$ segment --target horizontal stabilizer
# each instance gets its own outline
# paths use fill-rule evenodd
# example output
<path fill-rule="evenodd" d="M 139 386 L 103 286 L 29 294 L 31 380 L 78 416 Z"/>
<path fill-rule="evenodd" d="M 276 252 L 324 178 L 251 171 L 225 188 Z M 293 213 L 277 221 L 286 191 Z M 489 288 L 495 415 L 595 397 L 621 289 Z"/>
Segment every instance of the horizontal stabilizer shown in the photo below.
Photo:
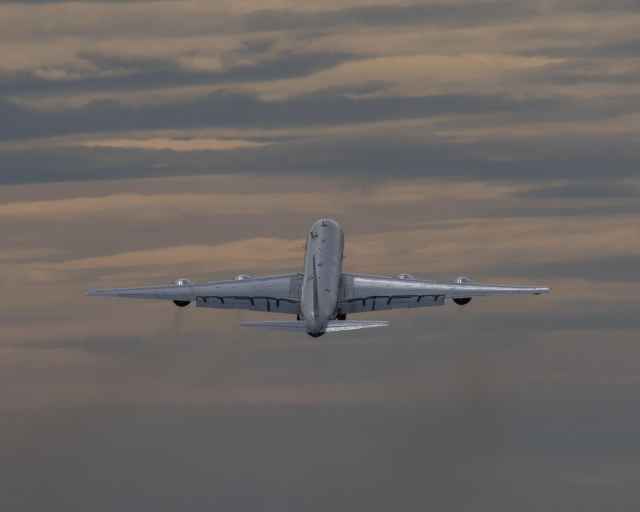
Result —
<path fill-rule="evenodd" d="M 345 320 L 343 321 L 330 321 L 327 327 L 326 332 L 336 332 L 356 330 L 370 328 L 381 327 L 385 327 L 389 325 L 389 321 L 374 321 Z"/>
<path fill-rule="evenodd" d="M 304 322 L 300 321 L 246 321 L 239 324 L 243 327 L 250 327 L 262 329 L 275 330 L 302 331 L 305 331 L 305 327 Z"/>
<path fill-rule="evenodd" d="M 389 322 L 383 321 L 335 320 L 337 321 L 330 321 L 325 332 L 337 332 L 357 330 L 361 329 L 379 327 L 385 327 L 389 325 Z M 240 323 L 245 327 L 251 327 L 263 329 L 297 331 L 306 331 L 305 325 L 303 321 L 249 321 Z"/>

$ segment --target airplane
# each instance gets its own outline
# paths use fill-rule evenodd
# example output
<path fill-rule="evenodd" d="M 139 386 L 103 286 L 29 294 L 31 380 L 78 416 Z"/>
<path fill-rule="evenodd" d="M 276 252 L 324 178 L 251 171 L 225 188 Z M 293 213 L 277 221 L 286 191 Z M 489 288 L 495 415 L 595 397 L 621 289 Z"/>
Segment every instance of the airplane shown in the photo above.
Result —
<path fill-rule="evenodd" d="M 313 224 L 307 235 L 303 273 L 257 277 L 241 273 L 232 280 L 196 284 L 187 279 L 178 279 L 173 285 L 136 288 L 90 289 L 87 294 L 93 296 L 111 296 L 128 298 L 168 300 L 182 308 L 194 303 L 196 307 L 220 309 L 236 309 L 296 315 L 296 320 L 255 321 L 244 322 L 240 325 L 258 328 L 304 332 L 315 338 L 324 334 L 387 326 L 388 321 L 347 320 L 349 314 L 395 309 L 442 306 L 449 300 L 460 306 L 468 304 L 474 297 L 496 295 L 546 294 L 551 290 L 546 287 L 508 286 L 479 284 L 461 276 L 451 283 L 439 283 L 417 279 L 408 273 L 393 277 L 343 272 L 344 246 L 344 231 L 334 219 L 322 218 Z"/>

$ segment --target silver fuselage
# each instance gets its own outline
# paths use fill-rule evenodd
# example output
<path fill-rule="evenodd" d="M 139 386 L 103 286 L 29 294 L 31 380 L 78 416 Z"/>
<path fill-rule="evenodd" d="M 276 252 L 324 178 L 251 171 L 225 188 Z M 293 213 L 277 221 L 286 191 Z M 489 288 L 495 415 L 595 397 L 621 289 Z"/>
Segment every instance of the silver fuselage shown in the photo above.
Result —
<path fill-rule="evenodd" d="M 344 243 L 344 235 L 340 226 L 336 221 L 329 219 L 321 219 L 314 223 L 307 237 L 304 270 L 304 276 L 301 294 L 301 314 L 308 334 L 312 336 L 319 336 L 325 333 L 328 322 L 335 318 L 341 278 Z"/>

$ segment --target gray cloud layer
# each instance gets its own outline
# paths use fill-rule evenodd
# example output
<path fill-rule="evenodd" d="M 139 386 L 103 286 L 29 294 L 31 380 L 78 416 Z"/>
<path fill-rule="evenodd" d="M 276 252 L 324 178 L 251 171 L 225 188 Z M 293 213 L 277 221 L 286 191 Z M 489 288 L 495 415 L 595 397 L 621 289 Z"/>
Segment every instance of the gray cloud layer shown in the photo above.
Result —
<path fill-rule="evenodd" d="M 563 109 L 565 113 L 558 113 L 558 104 L 552 100 L 518 100 L 502 96 L 440 95 L 428 97 L 398 97 L 352 98 L 343 94 L 319 93 L 283 100 L 265 101 L 253 95 L 229 92 L 220 92 L 182 102 L 133 107 L 114 101 L 95 101 L 83 107 L 51 112 L 41 112 L 18 106 L 10 102 L 0 103 L 0 114 L 12 121 L 0 127 L 0 137 L 6 140 L 35 137 L 49 137 L 77 133 L 111 132 L 145 129 L 221 127 L 272 128 L 324 124 L 360 123 L 399 119 L 414 119 L 447 114 L 472 114 L 507 113 L 534 117 L 542 115 L 571 118 L 571 107 Z M 611 115 L 621 108 L 614 105 L 602 113 L 585 105 L 586 109 L 577 111 L 577 116 L 592 115 L 598 117 Z"/>
<path fill-rule="evenodd" d="M 223 71 L 209 72 L 184 69 L 173 60 L 156 58 L 122 57 L 90 53 L 83 53 L 77 56 L 92 67 L 94 76 L 76 79 L 54 80 L 44 78 L 31 71 L 20 72 L 10 76 L 0 77 L 0 94 L 8 96 L 38 94 L 68 94 L 98 91 L 105 92 L 123 90 L 148 90 L 179 86 L 235 84 L 263 80 L 275 80 L 307 75 L 325 69 L 333 67 L 341 62 L 352 60 L 355 56 L 343 53 L 306 55 L 291 53 L 284 54 L 257 64 L 232 66 Z"/>
<path fill-rule="evenodd" d="M 4 183 L 135 176 L 170 175 L 176 172 L 208 173 L 253 171 L 267 173 L 307 172 L 397 174 L 410 176 L 491 177 L 521 179 L 599 177 L 605 168 L 613 177 L 636 175 L 640 157 L 625 137 L 546 138 L 541 136 L 528 140 L 511 140 L 506 148 L 503 141 L 453 142 L 437 137 L 433 140 L 406 140 L 400 131 L 396 136 L 342 136 L 294 140 L 261 148 L 179 154 L 168 151 L 82 149 L 3 151 L 4 172 L 0 178 Z M 330 91 L 285 100 L 265 101 L 252 95 L 225 92 L 178 103 L 132 107 L 109 101 L 94 102 L 84 107 L 54 112 L 40 112 L 8 102 L 0 103 L 0 113 L 12 122 L 0 126 L 0 134 L 5 140 L 87 133 L 104 133 L 144 129 L 207 128 L 287 128 L 310 125 L 331 125 L 428 118 L 432 116 L 490 114 L 524 122 L 559 120 L 583 122 L 602 121 L 628 111 L 628 102 L 611 99 L 573 103 L 542 99 L 521 100 L 499 96 L 455 96 L 358 98 Z"/>
<path fill-rule="evenodd" d="M 617 144 L 611 140 L 592 140 L 584 144 L 575 144 L 538 155 L 537 143 L 520 144 L 505 150 L 500 141 L 492 145 L 437 142 L 413 142 L 405 140 L 364 136 L 280 143 L 263 148 L 181 153 L 166 150 L 74 149 L 3 151 L 3 173 L 0 180 L 4 184 L 174 175 L 197 174 L 256 173 L 266 175 L 298 173 L 361 177 L 369 176 L 390 179 L 394 177 L 440 177 L 539 182 L 543 180 L 566 178 L 577 180 L 599 178 L 605 168 L 611 180 L 636 176 L 640 158 L 634 155 L 622 156 L 610 154 L 606 151 Z M 589 193 L 604 198 L 611 198 L 609 185 L 596 183 L 590 186 Z M 540 192 L 543 197 L 557 196 L 563 190 L 552 189 L 548 193 Z"/>

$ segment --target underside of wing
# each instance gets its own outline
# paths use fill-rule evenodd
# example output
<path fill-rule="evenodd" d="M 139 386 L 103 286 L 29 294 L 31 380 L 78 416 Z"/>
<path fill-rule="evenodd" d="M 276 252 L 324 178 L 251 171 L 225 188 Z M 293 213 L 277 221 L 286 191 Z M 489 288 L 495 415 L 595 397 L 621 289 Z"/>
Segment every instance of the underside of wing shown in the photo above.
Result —
<path fill-rule="evenodd" d="M 96 289 L 90 290 L 87 295 L 144 299 L 169 300 L 181 306 L 193 303 L 198 307 L 202 307 L 222 309 L 238 309 L 295 314 L 299 313 L 301 274 L 297 274 L 238 279 L 234 280 L 194 284 L 182 279 L 173 285 L 131 288 Z"/>
<path fill-rule="evenodd" d="M 543 287 L 491 285 L 478 284 L 462 278 L 454 283 L 438 283 L 418 280 L 411 277 L 396 278 L 383 276 L 351 274 L 344 273 L 342 277 L 342 294 L 338 306 L 339 310 L 343 313 L 352 313 L 393 309 L 438 306 L 444 305 L 447 299 L 451 299 L 461 304 L 468 302 L 472 297 L 495 295 L 515 295 L 530 294 L 537 295 L 550 292 L 549 288 Z"/>

